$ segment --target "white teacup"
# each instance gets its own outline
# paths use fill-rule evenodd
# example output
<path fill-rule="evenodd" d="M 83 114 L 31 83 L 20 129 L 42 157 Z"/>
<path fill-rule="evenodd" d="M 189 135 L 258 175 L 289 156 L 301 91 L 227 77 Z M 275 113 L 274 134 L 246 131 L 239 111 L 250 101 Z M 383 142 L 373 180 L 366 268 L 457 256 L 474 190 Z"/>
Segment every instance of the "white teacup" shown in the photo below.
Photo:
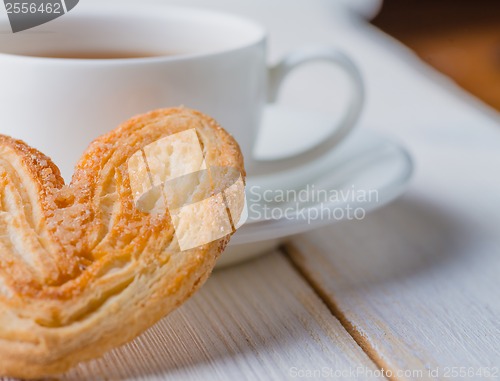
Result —
<path fill-rule="evenodd" d="M 51 157 L 60 168 L 64 177 L 69 179 L 80 156 L 90 142 L 132 116 L 152 109 L 182 105 L 199 110 L 212 116 L 238 140 L 244 154 L 249 175 L 285 170 L 316 159 L 331 149 L 350 131 L 361 111 L 363 100 L 363 85 L 358 71 L 347 56 L 333 48 L 303 49 L 292 53 L 270 70 L 266 61 L 266 32 L 261 26 L 243 18 L 211 11 L 146 5 L 141 7 L 116 7 L 102 6 L 91 9 L 76 9 L 63 17 L 29 31 L 11 34 L 9 24 L 0 24 L 0 133 L 22 139 Z M 310 150 L 293 157 L 265 163 L 252 159 L 252 152 L 263 110 L 267 103 L 275 101 L 280 85 L 290 70 L 311 60 L 326 60 L 345 69 L 353 84 L 353 96 L 342 123 L 328 138 Z"/>

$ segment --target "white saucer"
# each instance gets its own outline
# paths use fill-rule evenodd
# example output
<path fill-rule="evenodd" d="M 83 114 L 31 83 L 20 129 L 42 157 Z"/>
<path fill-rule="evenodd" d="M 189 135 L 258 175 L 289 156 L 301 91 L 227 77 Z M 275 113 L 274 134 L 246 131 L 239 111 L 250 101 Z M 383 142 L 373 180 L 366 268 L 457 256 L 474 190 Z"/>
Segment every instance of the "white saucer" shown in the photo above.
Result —
<path fill-rule="evenodd" d="M 293 174 L 281 173 L 273 178 L 247 178 L 247 198 L 249 217 L 245 224 L 234 235 L 229 246 L 217 264 L 218 268 L 240 262 L 272 250 L 286 238 L 292 235 L 305 232 L 346 219 L 362 219 L 367 213 L 392 201 L 403 192 L 411 177 L 413 169 L 411 157 L 404 148 L 385 137 L 373 132 L 359 129 L 353 132 L 339 147 L 316 163 L 293 171 Z M 283 201 L 284 196 L 288 196 L 287 201 Z M 266 199 L 262 199 L 265 191 Z"/>

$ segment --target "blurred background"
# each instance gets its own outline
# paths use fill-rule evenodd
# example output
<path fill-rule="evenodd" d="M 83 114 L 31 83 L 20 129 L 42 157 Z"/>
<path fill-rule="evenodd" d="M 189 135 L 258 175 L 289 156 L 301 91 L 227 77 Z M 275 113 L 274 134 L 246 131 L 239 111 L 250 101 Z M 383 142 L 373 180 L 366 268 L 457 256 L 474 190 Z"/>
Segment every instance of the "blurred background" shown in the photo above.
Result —
<path fill-rule="evenodd" d="M 500 1 L 496 0 L 385 0 L 377 16 L 372 20 L 373 24 L 397 39 L 412 49 L 425 61 L 454 80 L 462 87 L 493 107 L 500 111 Z"/>

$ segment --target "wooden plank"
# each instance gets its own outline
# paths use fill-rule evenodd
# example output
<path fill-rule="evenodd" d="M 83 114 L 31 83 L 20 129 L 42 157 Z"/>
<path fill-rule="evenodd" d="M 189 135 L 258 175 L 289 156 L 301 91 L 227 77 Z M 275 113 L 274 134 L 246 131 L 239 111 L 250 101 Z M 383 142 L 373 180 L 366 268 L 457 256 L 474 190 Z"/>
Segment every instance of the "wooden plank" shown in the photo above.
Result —
<path fill-rule="evenodd" d="M 500 366 L 500 248 L 484 230 L 481 234 L 460 212 L 455 214 L 444 207 L 410 195 L 360 221 L 339 224 L 296 238 L 287 248 L 290 257 L 362 347 L 379 366 L 390 371 L 393 379 L 499 379 L 500 374 L 492 368 Z M 487 377 L 487 370 L 494 372 L 495 377 Z"/>
<path fill-rule="evenodd" d="M 343 371 L 345 376 L 337 379 L 353 379 L 348 374 L 353 370 L 377 373 L 374 365 L 309 286 L 284 257 L 281 253 L 276 253 L 245 264 L 216 272 L 198 294 L 180 308 L 133 342 L 106 355 L 103 359 L 80 365 L 59 380 L 176 380 L 246 380 L 285 379 L 293 378 L 294 372 L 327 369 L 338 372 Z"/>

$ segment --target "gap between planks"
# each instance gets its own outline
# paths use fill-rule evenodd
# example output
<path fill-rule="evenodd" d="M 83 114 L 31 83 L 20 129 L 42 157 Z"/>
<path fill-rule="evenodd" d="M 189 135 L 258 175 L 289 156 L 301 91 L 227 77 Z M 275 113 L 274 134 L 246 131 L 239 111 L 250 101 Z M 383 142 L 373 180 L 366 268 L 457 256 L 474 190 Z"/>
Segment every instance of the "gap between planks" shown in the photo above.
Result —
<path fill-rule="evenodd" d="M 285 259 L 288 260 L 291 265 L 295 270 L 309 285 L 328 308 L 332 314 L 340 323 L 346 331 L 353 339 L 378 369 L 382 371 L 387 370 L 390 368 L 378 354 L 376 350 L 357 328 L 350 322 L 337 304 L 334 298 L 326 295 L 319 283 L 306 271 L 304 269 L 299 262 L 295 260 L 291 254 L 295 251 L 298 252 L 298 249 L 292 242 L 288 241 L 288 242 L 280 246 L 279 250 L 283 253 Z M 384 372 L 384 377 L 392 381 L 400 381 L 394 374 L 396 374 L 395 369 L 390 369 L 393 376 L 389 378 Z"/>

